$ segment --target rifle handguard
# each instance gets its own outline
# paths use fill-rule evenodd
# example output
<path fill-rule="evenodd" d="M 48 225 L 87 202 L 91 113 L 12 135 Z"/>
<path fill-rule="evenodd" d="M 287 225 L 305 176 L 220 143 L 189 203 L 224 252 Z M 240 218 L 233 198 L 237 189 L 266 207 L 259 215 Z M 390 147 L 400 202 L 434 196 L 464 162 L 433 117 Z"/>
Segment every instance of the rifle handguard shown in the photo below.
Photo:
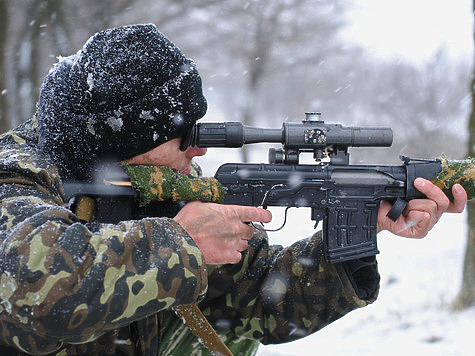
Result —
<path fill-rule="evenodd" d="M 139 191 L 141 196 L 141 206 L 146 205 L 153 201 L 162 201 L 170 199 L 174 201 L 182 200 L 183 201 L 192 201 L 197 200 L 205 202 L 223 203 L 225 194 L 225 191 L 221 184 L 214 178 L 210 177 L 200 178 L 190 178 L 170 168 L 161 166 L 131 165 L 123 163 L 124 168 L 128 174 L 133 188 Z"/>
<path fill-rule="evenodd" d="M 468 199 L 469 200 L 475 197 L 475 158 L 469 158 L 462 160 L 452 160 L 444 156 L 441 158 L 442 170 L 432 181 L 432 183 L 439 187 L 452 202 L 454 199 L 452 192 L 453 185 L 458 183 L 463 186 L 467 193 Z"/>

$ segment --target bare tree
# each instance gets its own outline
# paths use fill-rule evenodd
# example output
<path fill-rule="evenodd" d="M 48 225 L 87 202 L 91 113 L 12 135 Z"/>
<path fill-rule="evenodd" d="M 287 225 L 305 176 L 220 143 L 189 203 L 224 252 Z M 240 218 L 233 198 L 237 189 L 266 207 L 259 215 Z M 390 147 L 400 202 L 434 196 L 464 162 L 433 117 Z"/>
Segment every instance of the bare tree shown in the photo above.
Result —
<path fill-rule="evenodd" d="M 467 242 L 465 254 L 461 289 L 453 306 L 457 309 L 464 309 L 475 305 L 475 203 L 473 200 L 468 202 L 467 206 L 468 224 Z M 475 157 L 475 71 L 472 80 L 471 87 L 472 109 L 468 126 L 469 134 L 468 153 L 470 157 Z M 473 10 L 475 10 L 475 0 L 473 2 Z M 474 32 L 474 42 L 475 40 L 475 30 Z"/>
<path fill-rule="evenodd" d="M 16 42 L 14 50 L 17 57 L 14 62 L 13 71 L 16 85 L 15 98 L 16 103 L 15 112 L 20 120 L 31 116 L 34 111 L 34 103 L 37 101 L 38 91 L 43 73 L 42 61 L 38 60 L 44 54 L 41 50 L 46 40 L 43 35 L 50 31 L 53 48 L 54 52 L 61 56 L 69 53 L 71 49 L 71 45 L 60 0 L 36 0 L 30 2 L 24 9 L 26 16 L 26 20 L 20 35 Z"/>
<path fill-rule="evenodd" d="M 0 132 L 6 131 L 8 127 L 8 118 L 7 85 L 5 64 L 6 54 L 6 47 L 8 35 L 8 0 L 0 0 Z"/>

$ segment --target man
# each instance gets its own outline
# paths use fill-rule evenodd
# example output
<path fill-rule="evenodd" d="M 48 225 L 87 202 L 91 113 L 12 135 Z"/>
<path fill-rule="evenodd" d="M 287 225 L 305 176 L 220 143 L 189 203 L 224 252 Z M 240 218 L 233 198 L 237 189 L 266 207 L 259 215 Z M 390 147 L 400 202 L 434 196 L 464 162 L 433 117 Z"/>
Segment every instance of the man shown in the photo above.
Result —
<path fill-rule="evenodd" d="M 152 25 L 135 25 L 104 31 L 93 36 L 77 54 L 63 59 L 53 67 L 43 83 L 35 117 L 16 129 L 1 136 L 0 143 L 1 252 L 0 261 L 0 354 L 107 355 L 181 355 L 207 352 L 171 310 L 174 306 L 197 303 L 234 354 L 255 354 L 257 343 L 279 343 L 298 339 L 316 331 L 352 310 L 373 302 L 377 297 L 379 281 L 375 258 L 368 258 L 334 265 L 325 263 L 319 234 L 286 248 L 269 245 L 266 237 L 252 229 L 246 222 L 268 222 L 272 216 L 263 209 L 192 202 L 183 206 L 168 201 L 160 207 L 158 216 L 109 224 L 81 222 L 63 197 L 62 180 L 69 179 L 92 181 L 101 164 L 126 160 L 132 164 L 166 165 L 184 174 L 195 172 L 190 163 L 193 157 L 205 154 L 206 150 L 192 147 L 180 152 L 180 138 L 206 112 L 206 102 L 202 94 L 201 81 L 194 63 Z M 380 230 L 400 231 L 407 221 L 417 221 L 416 225 L 399 234 L 415 238 L 424 237 L 445 211 L 461 212 L 467 197 L 459 185 L 454 188 L 455 201 L 451 204 L 440 190 L 425 180 L 418 180 L 418 187 L 429 199 L 411 201 L 402 217 L 395 224 L 386 218 L 387 204 L 382 205 L 378 221 Z"/>

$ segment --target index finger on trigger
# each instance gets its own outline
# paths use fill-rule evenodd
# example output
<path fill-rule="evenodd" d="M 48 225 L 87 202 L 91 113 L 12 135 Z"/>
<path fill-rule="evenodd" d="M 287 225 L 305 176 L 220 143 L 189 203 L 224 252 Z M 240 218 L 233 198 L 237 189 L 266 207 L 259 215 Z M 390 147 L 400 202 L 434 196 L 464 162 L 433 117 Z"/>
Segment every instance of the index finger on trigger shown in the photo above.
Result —
<path fill-rule="evenodd" d="M 272 220 L 272 214 L 268 210 L 260 208 L 252 207 L 240 206 L 236 206 L 236 210 L 242 222 L 260 222 L 267 223 Z"/>

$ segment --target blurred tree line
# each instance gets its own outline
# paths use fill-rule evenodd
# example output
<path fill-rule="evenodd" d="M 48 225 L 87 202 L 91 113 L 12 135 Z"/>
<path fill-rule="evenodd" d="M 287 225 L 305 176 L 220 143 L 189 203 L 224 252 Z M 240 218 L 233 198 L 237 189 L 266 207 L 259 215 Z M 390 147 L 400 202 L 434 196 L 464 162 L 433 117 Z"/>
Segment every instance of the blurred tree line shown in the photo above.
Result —
<path fill-rule="evenodd" d="M 378 125 L 391 126 L 395 132 L 394 145 L 390 150 L 359 150 L 357 155 L 367 162 L 373 160 L 396 164 L 400 153 L 418 157 L 434 157 L 444 153 L 453 158 L 466 156 L 468 135 L 465 127 L 471 102 L 470 92 L 471 62 L 450 60 L 443 47 L 426 66 L 398 61 L 384 61 L 369 57 L 360 49 L 342 42 L 340 34 L 346 23 L 346 13 L 352 6 L 351 0 L 275 0 L 271 1 L 207 0 L 0 0 L 0 132 L 4 132 L 32 116 L 42 80 L 58 56 L 66 56 L 79 50 L 88 38 L 99 30 L 126 24 L 152 22 L 188 55 L 195 60 L 203 79 L 204 91 L 209 103 L 211 116 L 230 121 L 242 121 L 247 124 L 276 127 L 284 120 L 294 121 L 303 119 L 305 111 L 322 111 L 325 121 L 347 125 Z M 243 161 L 248 160 L 247 151 L 243 150 Z"/>
<path fill-rule="evenodd" d="M 58 56 L 66 56 L 79 50 L 88 38 L 96 32 L 105 28 L 132 23 L 151 22 L 181 47 L 185 54 L 196 61 L 203 78 L 204 89 L 210 105 L 210 112 L 217 112 L 227 120 L 239 120 L 251 125 L 275 126 L 286 120 L 294 121 L 302 119 L 305 111 L 322 111 L 327 122 L 340 122 L 347 125 L 387 125 L 393 127 L 395 134 L 394 146 L 385 155 L 397 158 L 400 152 L 422 157 L 432 157 L 443 152 L 455 158 L 465 155 L 467 137 L 464 128 L 470 100 L 469 91 L 470 63 L 450 61 L 443 49 L 423 69 L 410 63 L 377 60 L 368 57 L 360 50 L 341 42 L 340 33 L 345 25 L 345 12 L 352 7 L 351 0 L 275 0 L 271 2 L 228 0 L 118 0 L 103 1 L 83 0 L 0 0 L 0 131 L 5 131 L 30 117 L 34 112 L 41 82 Z"/>

